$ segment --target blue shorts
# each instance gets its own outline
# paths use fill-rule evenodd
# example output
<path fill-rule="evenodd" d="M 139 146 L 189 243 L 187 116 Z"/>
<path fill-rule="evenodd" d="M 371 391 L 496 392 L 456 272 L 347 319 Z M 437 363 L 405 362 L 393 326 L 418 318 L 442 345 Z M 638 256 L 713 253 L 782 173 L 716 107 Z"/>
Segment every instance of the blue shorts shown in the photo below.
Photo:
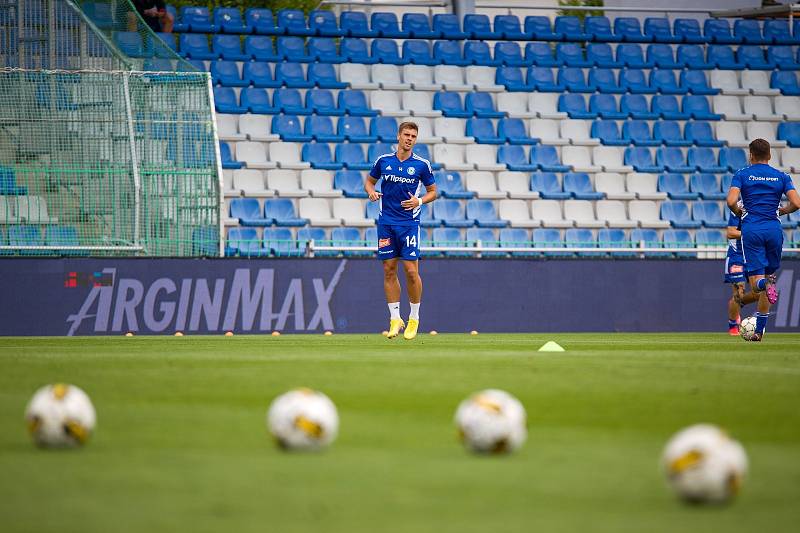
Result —
<path fill-rule="evenodd" d="M 753 229 L 747 228 L 742 228 L 742 249 L 747 276 L 771 274 L 779 270 L 784 236 L 781 227 L 775 228 L 757 228 Z"/>
<path fill-rule="evenodd" d="M 746 281 L 744 261 L 738 257 L 727 257 L 725 261 L 725 268 L 724 283 L 743 283 Z"/>
<path fill-rule="evenodd" d="M 417 261 L 420 257 L 420 229 L 419 225 L 388 225 L 379 223 L 377 227 L 378 243 L 378 258 L 382 260 L 392 259 L 398 257 L 407 261 Z"/>

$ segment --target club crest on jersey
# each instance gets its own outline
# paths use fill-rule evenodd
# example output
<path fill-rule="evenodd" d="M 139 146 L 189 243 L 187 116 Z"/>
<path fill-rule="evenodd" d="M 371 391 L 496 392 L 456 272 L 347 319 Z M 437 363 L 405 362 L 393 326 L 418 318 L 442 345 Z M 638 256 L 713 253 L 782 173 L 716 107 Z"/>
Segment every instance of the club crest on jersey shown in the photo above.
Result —
<path fill-rule="evenodd" d="M 384 247 L 392 245 L 391 244 L 391 239 L 389 238 L 380 238 L 378 242 L 378 247 L 380 248 Z"/>
<path fill-rule="evenodd" d="M 415 173 L 415 168 L 411 167 L 409 167 L 407 171 L 408 175 L 414 175 Z"/>

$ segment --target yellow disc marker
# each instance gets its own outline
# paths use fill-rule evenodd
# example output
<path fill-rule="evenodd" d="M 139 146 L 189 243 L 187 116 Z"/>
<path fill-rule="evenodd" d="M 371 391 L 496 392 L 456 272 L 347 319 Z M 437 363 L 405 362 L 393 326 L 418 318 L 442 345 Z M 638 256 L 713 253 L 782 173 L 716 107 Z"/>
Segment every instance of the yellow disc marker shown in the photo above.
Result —
<path fill-rule="evenodd" d="M 127 337 L 131 337 L 135 335 L 131 332 L 128 332 L 124 335 Z"/>
<path fill-rule="evenodd" d="M 177 337 L 181 337 L 185 335 L 182 332 L 178 331 L 176 332 L 175 332 L 174 336 Z"/>
<path fill-rule="evenodd" d="M 273 331 L 271 334 L 271 335 L 276 337 L 281 335 L 282 334 L 278 331 Z"/>
<path fill-rule="evenodd" d="M 225 332 L 224 336 L 229 337 L 233 336 L 235 334 L 231 331 L 226 331 L 228 332 Z"/>
<path fill-rule="evenodd" d="M 474 335 L 472 336 L 478 335 L 478 332 L 476 330 L 472 330 L 471 332 L 470 330 L 470 335 Z"/>
<path fill-rule="evenodd" d="M 430 335 L 434 336 L 439 334 L 438 333 L 436 330 L 432 330 L 431 332 L 430 330 Z"/>
<path fill-rule="evenodd" d="M 330 331 L 325 331 L 324 334 L 324 336 L 331 336 L 334 334 Z"/>

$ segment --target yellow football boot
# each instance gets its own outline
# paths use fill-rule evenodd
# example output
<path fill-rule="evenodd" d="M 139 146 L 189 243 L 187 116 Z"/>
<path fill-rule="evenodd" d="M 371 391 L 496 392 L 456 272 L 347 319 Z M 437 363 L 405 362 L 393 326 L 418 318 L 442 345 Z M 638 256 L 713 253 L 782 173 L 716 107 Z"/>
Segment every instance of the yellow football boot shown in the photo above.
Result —
<path fill-rule="evenodd" d="M 387 338 L 392 338 L 396 337 L 405 326 L 405 325 L 402 319 L 390 319 L 390 326 Z"/>
<path fill-rule="evenodd" d="M 417 335 L 419 324 L 419 319 L 409 319 L 408 324 L 406 328 L 404 333 L 404 337 L 406 340 L 410 340 L 414 339 Z"/>

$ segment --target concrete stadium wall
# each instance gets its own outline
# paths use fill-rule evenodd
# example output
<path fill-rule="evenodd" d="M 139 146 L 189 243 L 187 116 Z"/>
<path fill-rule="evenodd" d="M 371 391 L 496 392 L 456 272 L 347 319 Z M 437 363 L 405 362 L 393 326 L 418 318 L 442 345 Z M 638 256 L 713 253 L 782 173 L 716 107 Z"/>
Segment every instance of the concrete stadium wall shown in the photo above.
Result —
<path fill-rule="evenodd" d="M 0 262 L 0 335 L 118 335 L 131 330 L 139 334 L 171 334 L 177 331 L 202 334 L 236 333 L 303 332 L 375 333 L 387 328 L 388 314 L 384 301 L 381 264 L 371 259 L 201 260 L 165 259 L 5 259 Z M 476 329 L 485 332 L 610 332 L 723 331 L 726 323 L 726 304 L 730 291 L 722 282 L 722 260 L 643 261 L 633 260 L 506 260 L 430 259 L 420 262 L 424 285 L 421 313 L 423 331 L 462 332 Z M 784 261 L 779 280 L 781 297 L 770 320 L 769 331 L 800 332 L 800 260 Z M 405 295 L 401 306 L 403 317 L 409 313 Z"/>

